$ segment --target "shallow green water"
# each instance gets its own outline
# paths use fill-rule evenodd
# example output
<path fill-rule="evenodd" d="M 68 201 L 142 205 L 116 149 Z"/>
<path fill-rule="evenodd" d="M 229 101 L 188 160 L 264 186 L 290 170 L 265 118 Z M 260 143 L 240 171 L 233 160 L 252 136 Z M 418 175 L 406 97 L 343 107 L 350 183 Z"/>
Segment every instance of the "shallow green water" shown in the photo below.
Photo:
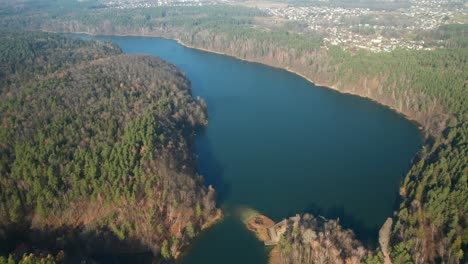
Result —
<path fill-rule="evenodd" d="M 208 184 L 215 186 L 220 196 L 220 203 L 226 215 L 225 220 L 202 234 L 191 246 L 180 262 L 185 263 L 266 263 L 268 250 L 243 227 L 236 212 L 241 207 L 251 207 L 276 220 L 299 213 L 310 212 L 331 218 L 339 217 L 344 226 L 353 228 L 360 238 L 371 243 L 375 243 L 378 229 L 392 212 L 396 199 L 399 184 L 410 165 L 411 159 L 421 145 L 421 135 L 415 125 L 392 111 L 371 101 L 353 96 L 340 94 L 325 88 L 317 87 L 300 77 L 285 71 L 253 63 L 245 62 L 228 57 L 186 48 L 171 40 L 136 37 L 101 37 L 119 44 L 126 53 L 141 53 L 155 55 L 174 64 L 183 70 L 192 83 L 193 94 L 206 100 L 209 113 L 209 126 L 199 133 L 196 142 L 199 172 L 205 176 Z"/>

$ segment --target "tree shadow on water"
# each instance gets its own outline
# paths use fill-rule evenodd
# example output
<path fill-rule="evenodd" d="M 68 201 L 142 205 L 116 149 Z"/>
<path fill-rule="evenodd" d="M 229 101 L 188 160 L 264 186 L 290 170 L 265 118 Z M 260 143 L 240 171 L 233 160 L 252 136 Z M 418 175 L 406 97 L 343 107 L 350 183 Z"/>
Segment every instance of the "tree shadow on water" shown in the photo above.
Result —
<path fill-rule="evenodd" d="M 197 161 L 197 168 L 198 172 L 204 177 L 206 185 L 210 185 L 214 187 L 216 191 L 217 195 L 217 203 L 220 204 L 227 198 L 230 192 L 230 184 L 225 182 L 223 178 L 224 169 L 219 161 L 218 161 L 213 152 L 212 144 L 207 135 L 206 130 L 202 128 L 197 133 L 196 143 Z"/>
<path fill-rule="evenodd" d="M 345 211 L 344 207 L 340 206 L 336 206 L 328 208 L 320 208 L 317 204 L 312 204 L 304 211 L 313 215 L 316 217 L 322 216 L 330 220 L 335 220 L 339 219 L 339 223 L 343 228 L 347 229 L 351 229 L 354 233 L 357 239 L 361 241 L 366 247 L 375 249 L 378 245 L 378 237 L 379 227 L 370 227 L 365 225 L 363 221 L 357 219 L 353 216 Z"/>

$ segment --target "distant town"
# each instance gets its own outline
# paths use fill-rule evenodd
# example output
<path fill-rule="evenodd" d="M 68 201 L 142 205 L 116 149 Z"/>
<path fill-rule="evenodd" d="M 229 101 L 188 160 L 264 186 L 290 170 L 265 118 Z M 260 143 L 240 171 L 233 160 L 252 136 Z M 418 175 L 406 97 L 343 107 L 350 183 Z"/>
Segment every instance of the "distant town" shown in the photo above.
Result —
<path fill-rule="evenodd" d="M 368 8 L 348 8 L 325 6 L 290 6 L 282 8 L 268 8 L 267 12 L 272 16 L 306 23 L 309 29 L 326 34 L 324 41 L 330 45 L 338 45 L 348 48 L 359 48 L 369 50 L 373 52 L 390 51 L 399 48 L 418 50 L 429 50 L 434 49 L 435 45 L 427 45 L 424 40 L 415 40 L 412 36 L 421 32 L 435 29 L 444 24 L 453 23 L 455 17 L 467 17 L 468 1 L 457 5 L 449 5 L 455 1 L 441 0 L 412 0 L 408 8 L 393 10 L 372 10 Z"/>
<path fill-rule="evenodd" d="M 193 0 L 104 0 L 103 3 L 106 6 L 110 8 L 123 9 L 146 8 L 162 6 L 200 6 L 210 4 L 220 4 L 226 1 L 215 1 Z"/>
<path fill-rule="evenodd" d="M 267 2 L 259 1 L 251 2 L 227 0 L 104 0 L 103 4 L 108 8 L 124 9 L 145 8 L 160 6 L 197 6 L 223 4 L 245 5 L 249 2 L 249 6 L 264 10 L 273 20 L 295 22 L 301 24 L 303 30 L 321 34 L 326 47 L 338 45 L 346 49 L 364 49 L 373 52 L 389 52 L 396 49 L 427 50 L 433 50 L 443 43 L 428 43 L 418 35 L 422 33 L 437 29 L 440 25 L 449 24 L 466 23 L 468 19 L 468 2 L 461 0 L 434 0 L 382 1 L 382 7 L 368 7 L 347 5 L 341 6 L 335 3 L 331 4 L 327 0 L 313 1 L 303 4 L 292 1 L 291 4 L 274 4 L 277 2 Z M 388 10 L 385 6 L 394 2 L 398 4 L 402 3 L 406 5 L 399 8 L 393 4 Z"/>

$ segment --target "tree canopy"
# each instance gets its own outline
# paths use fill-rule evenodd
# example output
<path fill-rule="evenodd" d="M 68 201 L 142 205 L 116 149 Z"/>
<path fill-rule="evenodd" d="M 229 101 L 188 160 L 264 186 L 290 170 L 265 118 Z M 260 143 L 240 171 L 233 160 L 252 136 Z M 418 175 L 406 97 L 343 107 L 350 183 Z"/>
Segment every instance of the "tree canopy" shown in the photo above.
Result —
<path fill-rule="evenodd" d="M 214 192 L 206 190 L 201 177 L 195 173 L 192 139 L 195 129 L 206 124 L 206 105 L 192 97 L 188 80 L 176 67 L 151 56 L 122 55 L 119 48 L 109 43 L 79 40 L 47 33 L 23 33 L 1 32 L 0 37 L 1 54 L 0 74 L 5 77 L 0 89 L 0 228 L 4 230 L 2 240 L 7 242 L 4 251 L 12 246 L 9 235 L 26 227 L 42 230 L 43 234 L 54 233 L 66 242 L 53 244 L 57 250 L 77 242 L 67 238 L 77 230 L 83 233 L 82 243 L 104 247 L 98 231 L 108 232 L 113 239 L 122 243 L 138 241 L 142 249 L 147 249 L 158 255 L 165 240 L 172 249 L 168 258 L 174 257 L 178 250 L 209 220 L 215 209 Z M 200 214 L 195 212 L 195 206 L 200 206 Z M 41 235 L 29 239 L 40 239 Z"/>

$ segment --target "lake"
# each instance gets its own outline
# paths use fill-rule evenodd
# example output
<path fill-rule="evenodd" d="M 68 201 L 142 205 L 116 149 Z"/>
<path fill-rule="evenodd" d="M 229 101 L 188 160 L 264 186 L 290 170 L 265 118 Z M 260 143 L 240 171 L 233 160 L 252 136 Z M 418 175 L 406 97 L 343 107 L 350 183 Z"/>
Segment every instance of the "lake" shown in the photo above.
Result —
<path fill-rule="evenodd" d="M 196 150 L 198 157 L 198 170 L 218 192 L 220 205 L 225 213 L 224 221 L 204 232 L 191 244 L 179 263 L 266 263 L 269 250 L 244 227 L 239 218 L 239 209 L 252 208 L 277 221 L 295 214 L 309 212 L 329 218 L 339 218 L 342 225 L 353 229 L 359 238 L 371 246 L 376 244 L 378 230 L 388 216 L 392 216 L 398 197 L 398 187 L 410 166 L 412 158 L 421 146 L 422 136 L 416 125 L 393 111 L 369 100 L 336 92 L 330 89 L 315 86 L 299 76 L 286 71 L 229 57 L 187 48 L 172 40 L 140 37 L 98 37 L 98 39 L 111 41 L 121 46 L 124 52 L 155 55 L 175 65 L 185 72 L 192 85 L 193 95 L 202 97 L 207 102 L 209 125 L 196 136 Z"/>

